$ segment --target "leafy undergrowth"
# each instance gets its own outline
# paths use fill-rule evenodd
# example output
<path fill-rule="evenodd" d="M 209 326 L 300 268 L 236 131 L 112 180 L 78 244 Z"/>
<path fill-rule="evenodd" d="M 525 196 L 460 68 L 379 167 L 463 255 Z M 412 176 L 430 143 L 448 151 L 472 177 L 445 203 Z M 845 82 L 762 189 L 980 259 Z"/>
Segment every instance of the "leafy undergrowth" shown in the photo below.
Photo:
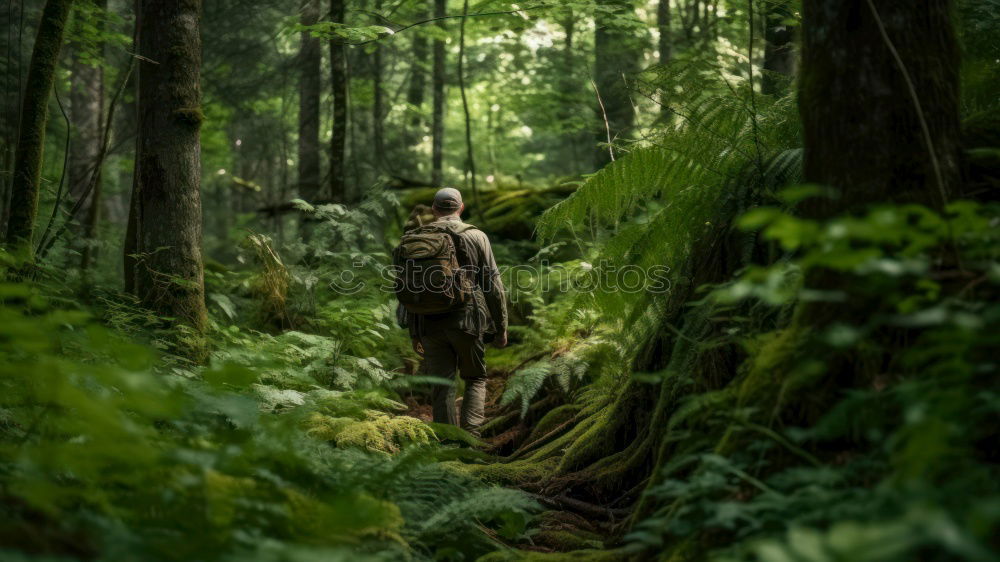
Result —
<path fill-rule="evenodd" d="M 344 296 L 320 278 L 354 260 L 352 253 L 294 257 L 290 267 L 265 236 L 252 235 L 244 249 L 257 258 L 256 271 L 210 271 L 208 282 L 213 315 L 211 331 L 204 340 L 171 328 L 119 293 L 93 291 L 91 304 L 82 304 L 55 274 L 31 285 L 15 281 L 0 283 L 0 558 L 26 558 L 134 560 L 470 560 L 524 537 L 538 504 L 520 491 L 491 486 L 450 466 L 451 462 L 482 463 L 485 455 L 467 447 L 477 441 L 459 429 L 432 424 L 404 415 L 403 397 L 419 379 L 402 377 L 405 338 L 396 327 L 386 294 L 373 289 Z M 363 212 L 332 206 L 309 210 L 324 217 L 315 238 L 350 236 L 358 248 L 371 231 L 360 227 L 387 208 L 382 200 Z M 190 363 L 187 349 L 211 341 L 207 363 Z M 363 265 L 359 274 L 375 280 L 379 273 L 374 257 Z"/>
<path fill-rule="evenodd" d="M 997 207 L 968 201 L 953 201 L 945 215 L 914 205 L 883 205 L 863 214 L 818 222 L 800 218 L 788 209 L 819 191 L 807 186 L 782 193 L 783 206 L 757 208 L 735 222 L 786 252 L 784 259 L 744 268 L 722 283 L 704 288 L 667 331 L 672 337 L 666 368 L 652 373 L 630 373 L 626 367 L 641 350 L 627 347 L 641 323 L 625 327 L 613 316 L 581 314 L 580 294 L 565 295 L 537 310 L 516 354 L 534 359 L 514 367 L 496 401 L 487 439 L 507 456 L 502 463 L 465 466 L 469 474 L 529 491 L 547 508 L 529 545 L 530 559 L 708 559 L 729 561 L 995 559 L 1000 475 L 994 445 L 1000 408 L 995 387 L 1000 328 Z M 593 455 L 594 463 L 580 471 L 571 459 L 592 447 L 618 404 L 630 404 L 629 381 L 668 399 L 662 425 L 648 428 L 658 447 L 655 464 L 638 470 L 638 478 L 614 471 L 623 458 L 617 441 Z M 737 363 L 721 362 L 715 352 L 737 348 Z M 856 311 L 823 324 L 830 308 Z M 833 276 L 841 285 L 821 291 L 817 286 Z M 521 559 L 510 553 L 494 553 L 488 560 Z M 621 480 L 601 484 L 609 472 Z"/>
<path fill-rule="evenodd" d="M 4 307 L 0 310 L 0 392 L 4 513 L 0 525 L 5 556 L 45 554 L 70 558 L 144 559 L 391 559 L 428 557 L 466 559 L 522 534 L 534 502 L 519 492 L 491 487 L 442 465 L 440 460 L 477 457 L 467 450 L 442 446 L 432 427 L 396 413 L 403 407 L 384 389 L 336 391 L 309 377 L 309 353 L 285 357 L 266 370 L 251 370 L 232 361 L 233 351 L 220 352 L 211 366 L 202 368 L 161 361 L 152 349 L 101 325 L 79 307 L 67 308 L 19 283 L 2 285 Z M 355 387 L 370 374 L 358 369 Z M 284 374 L 302 370 L 282 384 Z"/>

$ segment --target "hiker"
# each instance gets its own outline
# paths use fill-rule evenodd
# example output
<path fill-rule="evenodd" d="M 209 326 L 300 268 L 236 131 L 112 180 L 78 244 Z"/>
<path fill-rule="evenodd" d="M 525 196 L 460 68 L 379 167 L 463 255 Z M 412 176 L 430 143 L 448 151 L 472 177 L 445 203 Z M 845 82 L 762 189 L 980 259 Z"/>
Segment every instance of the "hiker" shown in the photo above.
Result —
<path fill-rule="evenodd" d="M 444 188 L 436 192 L 431 210 L 435 219 L 406 232 L 394 255 L 396 265 L 401 268 L 397 281 L 396 292 L 403 307 L 414 350 L 423 357 L 423 373 L 453 380 L 457 371 L 466 384 L 460 418 L 455 408 L 456 387 L 436 385 L 432 389 L 433 418 L 435 422 L 459 425 L 476 436 L 484 420 L 487 375 L 485 361 L 485 344 L 493 342 L 498 348 L 507 345 L 507 316 L 504 289 L 488 237 L 474 226 L 463 222 L 460 217 L 465 207 L 460 192 L 453 188 Z"/>

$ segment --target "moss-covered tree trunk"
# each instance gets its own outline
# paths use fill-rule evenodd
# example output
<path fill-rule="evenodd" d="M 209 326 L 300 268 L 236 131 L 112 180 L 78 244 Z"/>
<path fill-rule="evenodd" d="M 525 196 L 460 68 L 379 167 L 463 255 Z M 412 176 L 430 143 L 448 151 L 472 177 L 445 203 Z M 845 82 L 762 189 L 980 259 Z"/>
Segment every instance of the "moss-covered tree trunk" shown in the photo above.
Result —
<path fill-rule="evenodd" d="M 319 139 L 321 51 L 320 40 L 307 31 L 300 34 L 299 71 L 299 105 L 298 126 L 299 130 L 298 149 L 299 196 L 313 201 L 319 193 L 321 176 L 320 167 L 320 143 Z M 314 25 L 318 22 L 320 11 L 319 0 L 304 0 L 301 7 L 300 22 L 304 25 Z"/>
<path fill-rule="evenodd" d="M 433 90 L 432 133 L 432 184 L 439 186 L 443 181 L 443 148 L 445 128 L 444 123 L 445 116 L 446 42 L 440 38 L 435 38 L 433 48 L 433 74 L 432 78 Z M 434 18 L 442 18 L 446 16 L 447 0 L 435 0 L 434 11 Z M 446 27 L 443 20 L 436 23 L 442 30 Z"/>
<path fill-rule="evenodd" d="M 594 79 L 600 99 L 596 107 L 599 130 L 596 136 L 598 144 L 607 145 L 609 136 L 612 141 L 629 134 L 635 122 L 635 113 L 626 81 L 637 72 L 645 45 L 635 29 L 620 25 L 619 20 L 635 18 L 635 9 L 631 0 L 599 0 L 598 4 L 606 11 L 599 11 L 595 19 L 595 56 Z M 595 151 L 595 167 L 600 168 L 611 161 L 611 154 L 606 145 Z"/>
<path fill-rule="evenodd" d="M 952 6 L 950 0 L 929 0 L 918 3 L 907 0 L 873 0 L 874 12 L 866 0 L 804 0 L 800 81 L 800 108 L 805 144 L 804 179 L 836 189 L 837 198 L 817 200 L 807 210 L 812 216 L 823 217 L 845 211 L 852 211 L 874 201 L 914 201 L 938 207 L 959 189 L 959 53 L 951 18 Z"/>
<path fill-rule="evenodd" d="M 21 124 L 16 149 L 11 188 L 10 212 L 6 240 L 12 248 L 16 248 L 30 258 L 33 251 L 32 240 L 37 212 L 41 171 L 49 100 L 54 80 L 56 66 L 63 43 L 64 29 L 74 0 L 47 0 L 41 16 L 25 83 L 21 113 Z"/>
<path fill-rule="evenodd" d="M 140 63 L 138 89 L 139 121 L 136 164 L 138 168 L 133 207 L 139 258 L 136 264 L 135 283 L 137 295 L 146 307 L 201 331 L 206 321 L 204 298 L 202 251 L 200 132 L 202 120 L 200 74 L 201 67 L 200 0 L 140 0 L 139 29 L 139 54 L 145 58 Z"/>
<path fill-rule="evenodd" d="M 346 184 L 346 161 L 348 102 L 348 75 L 345 48 L 342 41 L 338 39 L 331 39 L 330 46 L 331 80 L 333 99 L 333 120 L 330 150 L 330 196 L 333 201 L 347 201 Z M 330 17 L 333 22 L 345 23 L 346 12 L 344 0 L 330 0 Z"/>

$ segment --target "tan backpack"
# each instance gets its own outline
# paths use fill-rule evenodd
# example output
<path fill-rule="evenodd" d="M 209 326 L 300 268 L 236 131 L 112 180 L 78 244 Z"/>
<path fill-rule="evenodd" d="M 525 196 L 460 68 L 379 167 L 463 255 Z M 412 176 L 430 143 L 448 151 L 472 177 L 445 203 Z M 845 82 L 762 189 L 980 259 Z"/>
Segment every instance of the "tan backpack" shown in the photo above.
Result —
<path fill-rule="evenodd" d="M 459 235 L 476 227 L 459 222 L 454 226 L 436 222 L 407 231 L 392 254 L 396 268 L 395 291 L 398 299 L 408 312 L 415 314 L 440 314 L 461 308 L 473 299 L 474 283 L 470 269 L 471 263 L 464 243 Z"/>

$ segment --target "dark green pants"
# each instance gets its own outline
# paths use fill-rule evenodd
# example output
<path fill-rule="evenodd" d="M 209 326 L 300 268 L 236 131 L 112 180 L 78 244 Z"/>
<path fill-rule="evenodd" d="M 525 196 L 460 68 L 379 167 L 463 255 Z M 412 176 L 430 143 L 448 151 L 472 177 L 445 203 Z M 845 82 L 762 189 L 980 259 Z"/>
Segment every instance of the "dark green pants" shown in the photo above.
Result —
<path fill-rule="evenodd" d="M 435 422 L 457 425 L 478 436 L 478 428 L 485 422 L 484 409 L 486 394 L 486 384 L 485 347 L 482 339 L 455 328 L 434 328 L 429 329 L 420 339 L 424 349 L 424 362 L 423 369 L 425 374 L 449 379 L 453 383 L 447 386 L 434 385 L 432 390 L 433 416 Z M 456 413 L 456 387 L 454 383 L 456 370 L 465 382 L 465 391 L 462 403 L 460 420 Z"/>

